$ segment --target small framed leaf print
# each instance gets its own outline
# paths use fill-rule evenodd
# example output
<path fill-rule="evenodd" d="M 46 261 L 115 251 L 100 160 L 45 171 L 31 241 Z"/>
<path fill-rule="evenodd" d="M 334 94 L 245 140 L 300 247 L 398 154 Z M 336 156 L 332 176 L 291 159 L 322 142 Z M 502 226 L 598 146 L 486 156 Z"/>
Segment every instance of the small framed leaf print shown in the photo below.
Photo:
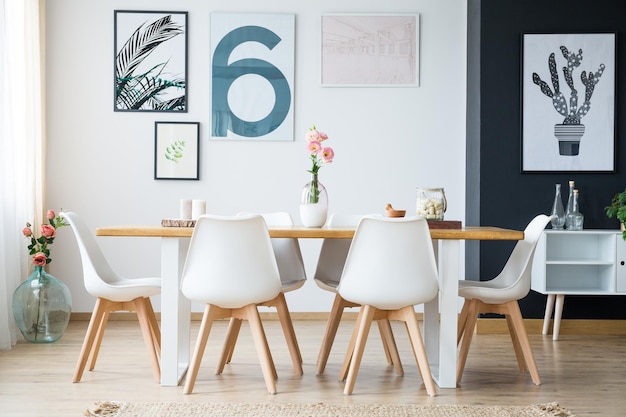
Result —
<path fill-rule="evenodd" d="M 154 180 L 164 179 L 183 180 L 199 180 L 199 134 L 200 122 L 157 122 L 155 124 L 155 163 Z"/>

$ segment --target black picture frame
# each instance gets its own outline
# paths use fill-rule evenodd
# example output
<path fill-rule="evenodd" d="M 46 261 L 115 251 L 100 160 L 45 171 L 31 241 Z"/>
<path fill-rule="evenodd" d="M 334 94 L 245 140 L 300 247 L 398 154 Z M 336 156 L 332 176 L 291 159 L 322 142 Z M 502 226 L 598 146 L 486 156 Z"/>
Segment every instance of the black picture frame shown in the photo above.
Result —
<path fill-rule="evenodd" d="M 200 122 L 173 122 L 155 121 L 154 169 L 154 180 L 199 180 L 200 130 Z"/>
<path fill-rule="evenodd" d="M 567 172 L 592 173 L 614 173 L 616 169 L 616 33 L 527 33 L 522 35 L 521 144 L 521 173 Z"/>
<path fill-rule="evenodd" d="M 179 11 L 148 11 L 114 10 L 114 58 L 113 81 L 114 93 L 113 104 L 115 112 L 187 112 L 187 77 L 188 13 Z"/>

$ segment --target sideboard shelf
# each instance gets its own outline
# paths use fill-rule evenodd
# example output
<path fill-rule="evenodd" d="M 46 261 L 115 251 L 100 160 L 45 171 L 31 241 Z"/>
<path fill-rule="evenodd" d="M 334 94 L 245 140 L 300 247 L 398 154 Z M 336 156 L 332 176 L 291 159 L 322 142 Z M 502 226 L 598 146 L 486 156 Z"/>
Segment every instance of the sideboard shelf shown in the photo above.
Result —
<path fill-rule="evenodd" d="M 553 310 L 554 308 L 554 320 L 553 339 L 557 341 L 565 295 L 626 295 L 626 245 L 619 230 L 587 230 L 579 231 L 557 230 L 545 230 L 537 245 L 532 270 L 532 289 L 537 292 L 548 295 L 544 319 L 543 334 L 547 334 Z"/>

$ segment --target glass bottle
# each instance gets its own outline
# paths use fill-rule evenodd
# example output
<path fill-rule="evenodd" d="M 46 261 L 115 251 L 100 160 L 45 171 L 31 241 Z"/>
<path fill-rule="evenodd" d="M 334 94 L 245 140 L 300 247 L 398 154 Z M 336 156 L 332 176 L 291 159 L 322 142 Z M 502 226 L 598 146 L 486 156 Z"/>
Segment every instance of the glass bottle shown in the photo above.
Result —
<path fill-rule="evenodd" d="M 566 217 L 566 229 L 573 231 L 578 231 L 583 230 L 583 226 L 584 216 L 580 213 L 579 208 L 578 199 L 579 191 L 574 189 L 573 194 L 572 210 Z"/>
<path fill-rule="evenodd" d="M 573 197 L 575 185 L 574 181 L 570 180 L 569 183 L 569 189 L 568 200 L 566 209 L 565 213 L 566 217 L 572 212 L 574 198 Z"/>
<path fill-rule="evenodd" d="M 551 223 L 552 229 L 561 230 L 564 228 L 565 221 L 566 217 L 564 209 L 562 202 L 561 191 L 561 184 L 555 184 L 556 191 L 551 213 L 552 218 Z"/>

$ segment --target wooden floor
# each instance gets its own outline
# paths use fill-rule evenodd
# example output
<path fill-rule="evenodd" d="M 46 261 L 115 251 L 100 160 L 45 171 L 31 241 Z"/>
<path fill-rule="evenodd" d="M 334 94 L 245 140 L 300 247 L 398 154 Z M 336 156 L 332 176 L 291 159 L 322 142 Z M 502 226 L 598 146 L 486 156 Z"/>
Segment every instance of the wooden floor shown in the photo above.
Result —
<path fill-rule="evenodd" d="M 336 380 L 353 322 L 348 320 L 342 324 L 324 376 L 315 376 L 315 361 L 325 323 L 321 321 L 296 321 L 295 325 L 304 360 L 304 376 L 294 375 L 285 342 L 278 321 L 266 320 L 265 326 L 279 376 L 276 395 L 267 394 L 248 326 L 244 324 L 232 362 L 220 377 L 213 374 L 226 323 L 218 323 L 211 335 L 193 395 L 183 395 L 181 387 L 162 387 L 153 380 L 137 322 L 113 321 L 109 323 L 96 369 L 85 374 L 81 383 L 72 383 L 71 378 L 87 323 L 82 321 L 72 321 L 62 339 L 55 344 L 39 345 L 21 342 L 9 351 L 0 351 L 0 416 L 80 416 L 97 401 L 268 402 L 384 403 L 517 405 L 556 402 L 580 416 L 620 416 L 626 414 L 626 336 L 582 336 L 562 335 L 560 341 L 553 342 L 550 336 L 530 335 L 531 341 L 543 382 L 541 386 L 533 385 L 528 375 L 519 373 L 508 335 L 496 334 L 477 334 L 474 338 L 462 384 L 458 389 L 438 389 L 438 397 L 428 397 L 421 380 L 403 327 L 394 323 L 394 329 L 405 371 L 404 377 L 397 377 L 392 368 L 386 364 L 376 326 L 372 329 L 353 396 L 343 396 L 343 384 Z M 199 322 L 192 322 L 192 348 L 195 343 Z"/>

